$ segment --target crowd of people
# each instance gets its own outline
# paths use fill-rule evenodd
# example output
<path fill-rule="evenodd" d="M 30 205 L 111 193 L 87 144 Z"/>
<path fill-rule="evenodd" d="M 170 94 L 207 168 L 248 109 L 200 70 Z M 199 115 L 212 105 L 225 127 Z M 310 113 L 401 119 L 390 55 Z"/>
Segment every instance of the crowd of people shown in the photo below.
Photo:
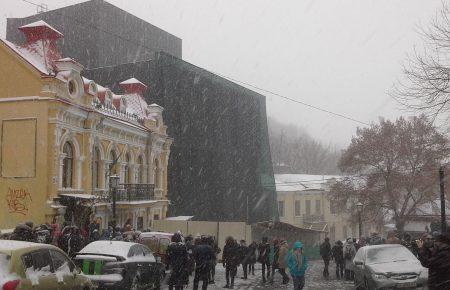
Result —
<path fill-rule="evenodd" d="M 292 278 L 295 290 L 303 289 L 305 282 L 304 276 L 307 268 L 307 261 L 302 249 L 303 249 L 302 243 L 298 241 L 289 250 L 288 243 L 284 240 L 275 239 L 269 243 L 268 238 L 264 236 L 260 243 L 253 242 L 249 245 L 243 240 L 238 241 L 231 237 L 227 237 L 225 241 L 222 257 L 222 264 L 225 269 L 226 286 L 223 287 L 233 289 L 237 278 L 238 269 L 242 268 L 242 280 L 248 279 L 248 275 L 255 275 L 255 264 L 259 262 L 262 266 L 262 273 L 263 283 L 269 282 L 273 284 L 275 273 L 281 274 L 283 284 L 287 284 L 290 280 L 285 270 L 288 269 Z M 167 249 L 168 264 L 171 271 L 168 281 L 169 289 L 181 290 L 189 284 L 189 276 L 193 275 L 193 290 L 198 289 L 201 281 L 203 290 L 207 289 L 209 284 L 215 283 L 214 279 L 215 269 L 217 262 L 217 256 L 221 251 L 213 237 L 207 236 L 202 236 L 194 238 L 190 236 L 186 237 L 184 243 L 180 234 L 177 233 L 172 236 L 172 240 Z"/>
<path fill-rule="evenodd" d="M 332 248 L 329 238 L 325 238 L 324 242 L 320 246 L 320 254 L 324 262 L 323 277 L 329 279 L 329 267 L 330 261 L 334 261 L 336 265 L 336 279 L 354 280 L 353 260 L 359 248 L 368 245 L 395 244 L 400 244 L 409 249 L 414 256 L 416 256 L 423 266 L 429 269 L 429 274 L 428 285 L 429 289 L 450 289 L 450 235 L 437 233 L 424 233 L 418 240 L 413 240 L 410 234 L 406 233 L 399 235 L 393 231 L 389 231 L 385 240 L 379 234 L 373 233 L 370 237 L 357 239 L 353 238 L 348 238 L 344 243 L 341 241 L 336 241 Z"/>
<path fill-rule="evenodd" d="M 81 229 L 79 227 L 65 224 L 61 227 L 58 223 L 47 224 L 43 224 L 36 226 L 30 221 L 24 223 L 18 224 L 10 235 L 2 237 L 4 239 L 50 244 L 54 245 L 60 248 L 72 258 L 78 252 L 86 245 L 94 241 L 103 240 L 136 241 L 139 233 L 133 230 L 130 224 L 127 223 L 123 228 L 110 226 L 106 229 L 100 231 L 100 225 L 98 221 L 94 220 L 85 227 Z"/>

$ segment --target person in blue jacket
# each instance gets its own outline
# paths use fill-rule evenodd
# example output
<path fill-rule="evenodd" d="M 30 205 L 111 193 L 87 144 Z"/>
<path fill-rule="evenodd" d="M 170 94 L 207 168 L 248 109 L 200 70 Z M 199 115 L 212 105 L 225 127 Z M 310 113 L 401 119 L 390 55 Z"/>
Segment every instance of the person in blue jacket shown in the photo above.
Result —
<path fill-rule="evenodd" d="M 289 252 L 286 257 L 286 263 L 293 280 L 294 290 L 300 290 L 304 288 L 305 282 L 305 273 L 308 266 L 306 257 L 303 253 L 303 247 L 301 241 L 294 242 L 293 248 Z"/>

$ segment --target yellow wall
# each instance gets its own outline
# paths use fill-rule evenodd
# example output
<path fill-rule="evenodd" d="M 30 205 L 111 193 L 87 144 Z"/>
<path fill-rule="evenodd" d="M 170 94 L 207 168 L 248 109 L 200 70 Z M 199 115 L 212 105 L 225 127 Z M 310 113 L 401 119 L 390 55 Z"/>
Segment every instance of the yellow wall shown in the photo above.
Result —
<path fill-rule="evenodd" d="M 40 95 L 42 87 L 41 79 L 39 73 L 33 69 L 29 69 L 33 67 L 22 59 L 11 52 L 10 48 L 6 47 L 4 43 L 0 41 L 0 98 L 20 96 L 36 96 Z"/>
<path fill-rule="evenodd" d="M 18 143 L 17 149 L 3 148 L 0 152 L 0 167 L 4 160 L 6 162 L 7 155 L 14 154 L 18 159 L 18 163 L 29 163 L 29 160 L 35 159 L 35 166 L 34 175 L 27 177 L 4 177 L 3 172 L 0 172 L 0 200 L 3 205 L 0 214 L 0 228 L 12 228 L 19 222 L 31 220 L 37 223 L 45 222 L 45 214 L 49 214 L 46 201 L 47 185 L 46 181 L 48 177 L 47 172 L 48 165 L 47 154 L 48 143 L 47 142 L 47 129 L 48 123 L 47 106 L 47 102 L 37 101 L 32 102 L 26 101 L 21 102 L 0 102 L 0 148 L 3 134 L 2 128 L 5 122 L 12 119 L 27 119 L 31 118 L 36 120 L 36 143 L 35 150 L 29 149 L 33 147 L 27 147 L 25 151 Z"/>

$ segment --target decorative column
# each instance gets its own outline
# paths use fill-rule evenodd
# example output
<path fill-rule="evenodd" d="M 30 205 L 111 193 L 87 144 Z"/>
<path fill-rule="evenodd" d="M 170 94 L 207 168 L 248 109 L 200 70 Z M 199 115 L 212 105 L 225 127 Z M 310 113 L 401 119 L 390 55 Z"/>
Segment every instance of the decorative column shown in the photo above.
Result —
<path fill-rule="evenodd" d="M 64 159 L 66 156 L 66 154 L 65 153 L 61 153 L 59 156 L 59 166 L 58 183 L 58 189 L 62 189 L 63 187 L 63 183 L 62 185 L 63 179 L 63 169 Z"/>
<path fill-rule="evenodd" d="M 84 159 L 85 159 L 84 156 L 80 156 L 76 158 L 76 189 L 81 189 L 82 187 L 82 167 Z"/>

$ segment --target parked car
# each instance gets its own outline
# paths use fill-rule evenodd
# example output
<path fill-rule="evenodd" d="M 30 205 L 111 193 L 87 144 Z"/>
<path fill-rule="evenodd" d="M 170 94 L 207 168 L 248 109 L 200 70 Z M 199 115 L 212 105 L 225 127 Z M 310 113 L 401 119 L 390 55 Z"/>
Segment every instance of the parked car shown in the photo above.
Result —
<path fill-rule="evenodd" d="M 67 289 L 82 290 L 93 289 L 93 286 L 89 279 L 80 274 L 81 272 L 63 251 L 56 247 L 51 245 L 20 241 L 0 240 L 0 289 L 16 290 L 23 289 L 43 289 L 47 290 L 58 289 L 63 290 Z"/>
<path fill-rule="evenodd" d="M 77 265 L 81 268 L 84 275 L 90 279 L 98 287 L 104 289 L 159 289 L 161 280 L 164 273 L 164 265 L 158 261 L 152 253 L 146 246 L 136 243 L 117 241 L 96 241 L 89 244 L 76 254 L 74 259 Z"/>
<path fill-rule="evenodd" d="M 404 246 L 395 244 L 385 244 L 383 245 L 366 246 L 359 249 L 353 261 L 355 274 L 355 285 L 357 289 L 395 289 L 399 288 L 416 289 L 427 289 L 428 273 L 428 269 L 422 266 L 419 260 Z"/>
<path fill-rule="evenodd" d="M 166 251 L 169 244 L 170 244 L 173 233 L 157 232 L 142 232 L 138 238 L 138 242 L 148 247 L 156 256 L 160 258 L 162 263 L 167 266 L 167 260 Z"/>

